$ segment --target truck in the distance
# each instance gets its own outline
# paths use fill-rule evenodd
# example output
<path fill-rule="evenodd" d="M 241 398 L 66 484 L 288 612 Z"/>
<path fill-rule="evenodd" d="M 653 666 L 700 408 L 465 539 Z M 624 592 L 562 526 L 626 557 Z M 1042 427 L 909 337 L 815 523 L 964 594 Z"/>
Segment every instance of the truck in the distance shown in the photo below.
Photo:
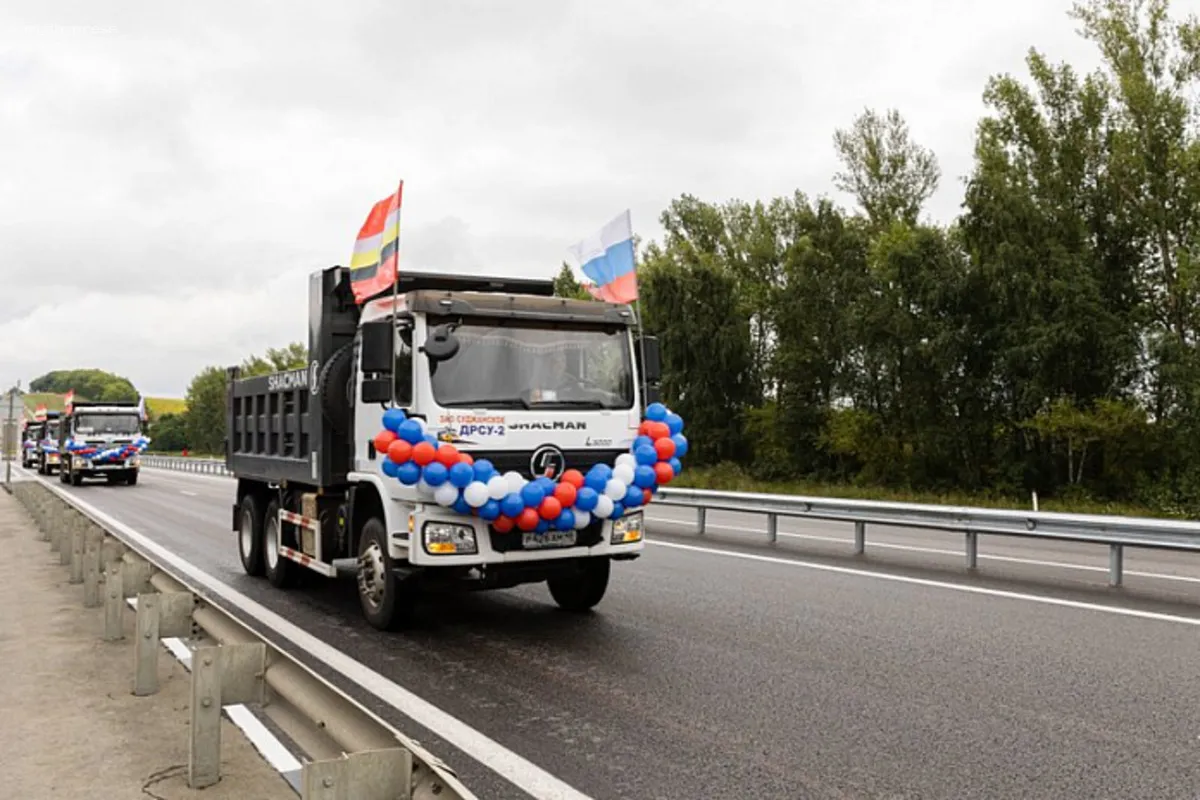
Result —
<path fill-rule="evenodd" d="M 33 420 L 26 420 L 22 426 L 21 443 L 21 467 L 31 469 L 37 466 L 39 458 L 38 442 L 40 423 Z"/>
<path fill-rule="evenodd" d="M 60 419 L 58 446 L 60 454 L 60 481 L 78 486 L 87 478 L 104 477 L 108 484 L 136 485 L 140 472 L 140 455 L 148 440 L 143 434 L 142 417 L 139 404 L 131 402 L 84 402 L 76 401 Z"/>
<path fill-rule="evenodd" d="M 59 441 L 60 413 L 56 411 L 42 411 L 42 419 L 36 419 L 32 424 L 32 435 L 36 440 L 35 455 L 35 465 L 38 473 L 44 475 L 50 475 L 60 468 L 60 455 L 58 445 Z"/>
<path fill-rule="evenodd" d="M 410 273 L 399 276 L 397 290 L 357 305 L 352 295 L 348 268 L 335 266 L 310 276 L 308 368 L 242 379 L 238 367 L 228 369 L 226 465 L 237 481 L 231 517 L 244 570 L 285 588 L 302 575 L 354 573 L 364 617 L 378 629 L 395 629 L 404 623 L 423 592 L 440 588 L 493 589 L 545 581 L 554 600 L 565 609 L 587 610 L 603 599 L 612 561 L 635 559 L 644 548 L 641 506 L 678 470 L 685 443 L 675 421 L 673 445 L 653 441 L 648 432 L 664 438 L 668 425 L 644 420 L 643 369 L 648 387 L 658 386 L 658 349 L 653 337 L 634 337 L 634 316 L 629 306 L 554 297 L 552 281 Z"/>

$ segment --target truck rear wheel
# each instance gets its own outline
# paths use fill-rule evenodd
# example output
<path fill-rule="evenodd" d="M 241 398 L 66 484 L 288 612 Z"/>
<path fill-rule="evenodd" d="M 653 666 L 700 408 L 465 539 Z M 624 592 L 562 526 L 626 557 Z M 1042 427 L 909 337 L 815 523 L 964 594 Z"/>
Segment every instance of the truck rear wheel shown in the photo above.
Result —
<path fill-rule="evenodd" d="M 128 469 L 125 474 L 125 481 L 128 485 L 132 486 L 137 484 L 139 475 L 139 469 Z"/>
<path fill-rule="evenodd" d="M 417 593 L 414 587 L 398 577 L 394 570 L 394 564 L 387 551 L 385 525 L 378 517 L 372 517 L 364 524 L 358 548 L 358 571 L 357 584 L 361 608 L 368 623 L 379 630 L 392 631 L 400 629 L 411 619 L 417 600 Z"/>
<path fill-rule="evenodd" d="M 574 612 L 588 611 L 601 601 L 606 591 L 612 562 L 606 557 L 592 557 L 582 560 L 575 569 L 548 579 L 548 588 L 553 598 L 560 608 Z"/>
<path fill-rule="evenodd" d="M 279 503 L 273 499 L 267 507 L 262 526 L 263 534 L 262 538 L 266 577 L 271 584 L 278 588 L 289 588 L 297 583 L 300 566 L 279 554 L 279 547 L 281 543 L 285 546 L 293 546 L 284 536 L 279 518 Z"/>
<path fill-rule="evenodd" d="M 238 538 L 239 553 L 244 571 L 251 576 L 260 576 L 264 573 L 263 554 L 263 521 L 258 501 L 253 494 L 247 494 L 241 502 Z"/>

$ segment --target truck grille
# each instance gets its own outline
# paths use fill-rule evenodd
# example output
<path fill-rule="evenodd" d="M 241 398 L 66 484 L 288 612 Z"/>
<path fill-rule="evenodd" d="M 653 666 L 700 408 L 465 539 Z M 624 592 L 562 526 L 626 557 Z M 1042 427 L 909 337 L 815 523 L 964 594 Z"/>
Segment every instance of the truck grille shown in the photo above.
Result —
<path fill-rule="evenodd" d="M 475 460 L 486 459 L 500 472 L 516 471 L 528 479 L 534 478 L 529 467 L 534 450 L 510 451 L 471 450 L 466 450 Z M 595 464 L 602 463 L 611 466 L 617 457 L 627 451 L 622 449 L 563 449 L 566 465 L 565 469 L 575 469 L 585 473 Z"/>

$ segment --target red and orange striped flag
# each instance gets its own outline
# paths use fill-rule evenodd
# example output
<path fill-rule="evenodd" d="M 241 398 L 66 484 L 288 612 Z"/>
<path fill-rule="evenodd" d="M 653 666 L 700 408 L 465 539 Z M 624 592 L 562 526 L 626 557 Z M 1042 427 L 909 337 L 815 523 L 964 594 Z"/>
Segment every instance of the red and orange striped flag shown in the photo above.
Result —
<path fill-rule="evenodd" d="M 400 211 L 402 198 L 403 180 L 401 180 L 394 194 L 376 203 L 358 233 L 350 263 L 351 284 L 356 303 L 360 304 L 394 284 L 397 275 Z"/>

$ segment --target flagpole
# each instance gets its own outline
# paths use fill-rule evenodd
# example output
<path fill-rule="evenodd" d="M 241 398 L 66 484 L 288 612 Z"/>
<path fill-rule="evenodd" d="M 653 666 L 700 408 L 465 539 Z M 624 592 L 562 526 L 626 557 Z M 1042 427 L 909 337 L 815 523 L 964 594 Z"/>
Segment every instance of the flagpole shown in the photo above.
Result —
<path fill-rule="evenodd" d="M 403 179 L 400 179 L 396 193 L 397 234 L 394 273 L 393 277 L 392 336 L 392 368 L 394 373 L 395 367 L 395 346 L 398 333 L 398 288 L 399 278 L 400 224 L 402 200 Z M 396 377 L 393 373 L 391 384 L 392 408 L 398 407 L 396 393 Z"/>
<path fill-rule="evenodd" d="M 639 334 L 639 346 L 641 358 L 641 367 L 640 374 L 642 385 L 642 409 L 643 415 L 649 403 L 648 392 L 648 381 L 646 376 L 645 329 L 640 302 L 640 284 L 634 305 Z M 636 244 L 632 241 L 633 231 L 631 210 L 627 212 L 630 220 L 631 247 L 633 251 L 635 285 L 637 281 L 637 261 Z"/>

